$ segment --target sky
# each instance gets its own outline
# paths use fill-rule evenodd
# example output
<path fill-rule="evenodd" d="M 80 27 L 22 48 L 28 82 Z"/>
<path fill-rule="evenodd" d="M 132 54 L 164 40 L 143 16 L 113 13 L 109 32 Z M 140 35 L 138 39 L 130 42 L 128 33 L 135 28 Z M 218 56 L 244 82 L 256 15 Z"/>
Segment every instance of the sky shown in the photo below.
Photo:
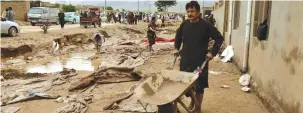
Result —
<path fill-rule="evenodd" d="M 133 10 L 137 11 L 138 7 L 138 0 L 120 0 L 122 1 L 116 0 L 106 0 L 106 2 L 107 6 L 111 6 L 115 9 L 119 9 L 123 8 L 127 10 Z M 104 6 L 105 2 L 105 0 L 41 0 L 43 1 L 47 1 L 53 3 L 57 3 L 55 2 L 61 3 L 77 5 L 89 5 Z M 150 10 L 155 12 L 156 8 L 154 4 L 154 2 L 157 0 L 139 0 L 139 10 L 142 11 L 149 11 L 148 3 L 149 5 L 150 3 Z M 168 9 L 168 11 L 181 12 L 185 12 L 185 4 L 192 0 L 177 0 L 177 5 L 172 7 Z M 212 6 L 216 0 L 205 0 L 204 2 L 204 6 Z M 197 0 L 202 8 L 203 5 L 203 0 Z"/>

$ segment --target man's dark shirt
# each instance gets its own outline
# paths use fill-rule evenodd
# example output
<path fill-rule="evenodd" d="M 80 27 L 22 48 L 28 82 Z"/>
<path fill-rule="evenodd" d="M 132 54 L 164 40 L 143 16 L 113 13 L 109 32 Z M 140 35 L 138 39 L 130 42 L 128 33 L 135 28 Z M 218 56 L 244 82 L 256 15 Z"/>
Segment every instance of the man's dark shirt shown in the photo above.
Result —
<path fill-rule="evenodd" d="M 60 12 L 59 14 L 58 12 L 58 15 L 60 22 L 64 22 L 64 20 L 65 14 Z"/>
<path fill-rule="evenodd" d="M 201 65 L 205 59 L 208 52 L 208 47 L 209 39 L 211 38 L 215 41 L 214 46 L 211 52 L 214 57 L 218 52 L 224 40 L 223 37 L 217 29 L 210 23 L 200 18 L 198 22 L 194 23 L 190 23 L 190 21 L 186 20 L 181 24 L 179 29 L 177 30 L 175 43 L 175 47 L 178 51 L 180 49 L 182 42 L 183 44 L 181 52 L 180 50 L 181 61 L 186 65 L 191 67 L 194 68 Z"/>

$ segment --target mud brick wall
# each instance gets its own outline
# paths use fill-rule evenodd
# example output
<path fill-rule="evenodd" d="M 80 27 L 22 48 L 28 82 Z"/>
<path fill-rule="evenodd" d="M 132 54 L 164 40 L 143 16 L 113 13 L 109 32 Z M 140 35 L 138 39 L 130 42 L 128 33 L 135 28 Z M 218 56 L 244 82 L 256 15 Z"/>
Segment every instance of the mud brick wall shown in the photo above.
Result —
<path fill-rule="evenodd" d="M 15 20 L 25 20 L 24 15 L 29 11 L 30 7 L 30 2 L 28 1 L 1 1 L 1 13 L 2 15 L 3 11 L 5 11 L 6 8 L 11 7 L 12 7 L 15 14 L 14 15 Z"/>

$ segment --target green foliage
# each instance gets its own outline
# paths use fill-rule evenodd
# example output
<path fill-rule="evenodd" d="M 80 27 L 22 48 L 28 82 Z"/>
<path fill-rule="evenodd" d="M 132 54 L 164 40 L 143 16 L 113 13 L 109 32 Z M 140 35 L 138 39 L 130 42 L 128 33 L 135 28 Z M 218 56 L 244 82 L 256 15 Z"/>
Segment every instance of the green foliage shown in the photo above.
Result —
<path fill-rule="evenodd" d="M 35 7 L 40 7 L 40 5 L 41 1 L 31 1 L 30 4 L 30 8 Z"/>
<path fill-rule="evenodd" d="M 106 7 L 106 10 L 112 10 L 114 9 L 110 6 Z"/>
<path fill-rule="evenodd" d="M 176 0 L 170 1 L 161 1 L 159 0 L 157 1 L 153 4 L 157 7 L 158 11 L 163 12 L 161 11 L 166 11 L 168 7 L 175 6 L 177 4 Z"/>
<path fill-rule="evenodd" d="M 54 7 L 59 8 L 60 8 L 60 4 L 56 3 L 54 6 Z"/>
<path fill-rule="evenodd" d="M 63 5 L 62 9 L 63 9 L 64 12 L 76 12 L 76 7 L 70 4 L 68 5 Z"/>
<path fill-rule="evenodd" d="M 122 11 L 124 11 L 126 10 L 122 8 Z"/>

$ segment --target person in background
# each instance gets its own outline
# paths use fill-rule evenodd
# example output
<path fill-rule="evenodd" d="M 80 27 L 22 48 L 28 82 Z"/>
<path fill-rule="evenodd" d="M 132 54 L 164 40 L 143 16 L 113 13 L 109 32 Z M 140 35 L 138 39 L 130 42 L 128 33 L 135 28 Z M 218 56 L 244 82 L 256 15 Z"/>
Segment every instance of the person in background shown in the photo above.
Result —
<path fill-rule="evenodd" d="M 121 22 L 121 13 L 118 13 L 118 20 L 120 24 Z"/>
<path fill-rule="evenodd" d="M 101 47 L 103 45 L 101 44 L 105 42 L 105 39 L 103 35 L 99 33 L 96 33 L 93 37 L 93 38 L 97 52 L 98 53 L 100 53 Z M 102 38 L 103 40 L 103 41 L 102 43 Z"/>
<path fill-rule="evenodd" d="M 210 14 L 207 19 L 212 25 L 215 25 L 216 21 L 213 16 L 213 14 Z"/>
<path fill-rule="evenodd" d="M 9 6 L 9 9 L 7 15 L 7 19 L 10 21 L 14 22 L 14 13 L 11 6 L 10 8 Z"/>
<path fill-rule="evenodd" d="M 162 15 L 162 19 L 161 17 L 162 22 L 161 26 L 163 26 L 164 28 L 165 24 L 165 17 L 166 19 L 165 15 Z"/>
<path fill-rule="evenodd" d="M 113 19 L 114 23 L 116 23 L 116 16 L 114 12 L 112 12 L 111 15 Z"/>
<path fill-rule="evenodd" d="M 2 12 L 2 16 L 1 14 L 2 18 L 6 18 L 7 20 L 8 16 L 7 14 L 9 10 L 7 7 L 6 10 Z"/>
<path fill-rule="evenodd" d="M 65 20 L 64 19 L 65 15 L 62 9 L 58 15 L 59 19 L 59 21 L 62 29 L 63 27 L 64 29 Z"/>
<path fill-rule="evenodd" d="M 157 25 L 156 24 L 156 17 L 152 17 L 151 22 L 148 26 L 147 36 L 149 43 L 149 50 L 151 53 L 152 49 L 152 45 L 155 44 L 156 32 L 158 29 L 156 29 Z"/>

